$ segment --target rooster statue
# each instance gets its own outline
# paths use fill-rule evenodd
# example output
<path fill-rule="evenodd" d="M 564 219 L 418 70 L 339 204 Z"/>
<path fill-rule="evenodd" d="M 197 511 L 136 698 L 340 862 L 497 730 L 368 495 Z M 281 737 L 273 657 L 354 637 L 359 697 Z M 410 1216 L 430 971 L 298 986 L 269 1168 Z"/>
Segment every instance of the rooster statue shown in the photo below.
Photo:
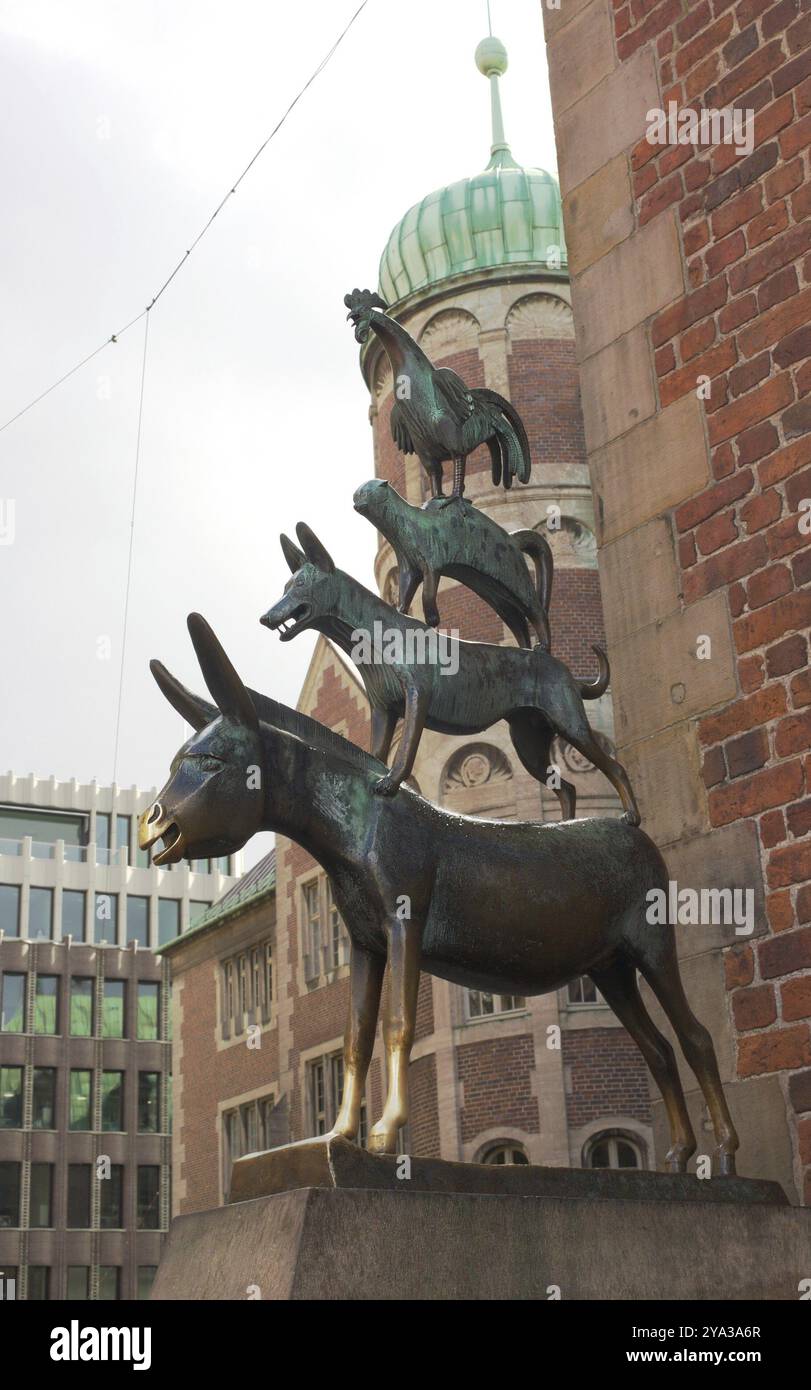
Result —
<path fill-rule="evenodd" d="M 529 444 L 523 423 L 510 402 L 496 392 L 485 388 L 469 388 L 452 369 L 435 367 L 407 331 L 385 312 L 387 304 L 373 291 L 355 289 L 343 298 L 359 344 L 365 342 L 373 328 L 388 355 L 394 378 L 395 398 L 391 413 L 391 432 L 397 448 L 406 455 L 415 452 L 430 482 L 431 496 L 441 506 L 463 498 L 467 455 L 484 443 L 490 451 L 493 485 L 510 489 L 514 476 L 524 483 L 529 482 L 531 463 Z M 443 491 L 443 463 L 453 462 L 452 494 L 447 497 Z"/>

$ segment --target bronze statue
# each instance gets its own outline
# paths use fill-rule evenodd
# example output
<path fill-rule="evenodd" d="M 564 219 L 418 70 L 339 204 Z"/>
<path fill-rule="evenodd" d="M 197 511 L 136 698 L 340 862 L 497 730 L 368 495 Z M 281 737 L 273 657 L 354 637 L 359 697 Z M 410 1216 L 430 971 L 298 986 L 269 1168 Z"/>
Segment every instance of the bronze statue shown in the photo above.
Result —
<path fill-rule="evenodd" d="M 593 735 L 582 700 L 598 698 L 609 685 L 609 666 L 604 652 L 595 646 L 601 673 L 593 683 L 575 680 L 566 666 L 541 647 L 530 650 L 469 641 L 439 634 L 445 645 L 438 658 L 430 656 L 439 636 L 425 624 L 404 615 L 335 566 L 329 554 L 307 526 L 299 522 L 297 533 L 303 552 L 285 537 L 281 543 L 293 575 L 280 599 L 260 620 L 272 630 L 280 629 L 283 642 L 312 627 L 336 642 L 356 662 L 371 705 L 371 752 L 384 763 L 389 753 L 398 719 L 405 721 L 393 768 L 374 787 L 379 795 L 393 795 L 411 773 L 424 727 L 452 735 L 480 733 L 502 718 L 507 720 L 514 747 L 525 769 L 540 782 L 550 784 L 550 744 L 559 734 L 604 773 L 620 795 L 629 824 L 638 825 L 640 816 L 626 770 Z M 575 817 L 575 787 L 558 776 L 552 779 L 564 820 Z M 371 638 L 377 633 L 390 640 L 391 654 Z"/>
<path fill-rule="evenodd" d="M 637 970 L 644 976 L 666 1013 L 706 1099 L 715 1132 L 718 1172 L 733 1175 L 739 1143 L 723 1093 L 711 1036 L 692 1013 L 682 987 L 673 930 L 647 920 L 650 891 L 667 891 L 668 873 L 658 849 L 642 831 L 621 820 L 605 818 L 551 824 L 488 821 L 451 814 L 404 787 L 393 800 L 375 796 L 384 768 L 376 759 L 313 720 L 246 689 L 206 621 L 193 613 L 188 626 L 214 706 L 188 691 L 157 662 L 151 666 L 163 693 L 196 731 L 173 759 L 170 779 L 139 823 L 139 844 L 144 850 L 164 841 L 152 860 L 157 864 L 235 852 L 259 829 L 278 831 L 298 842 L 323 866 L 351 938 L 350 1009 L 344 1047 L 345 1085 L 334 1132 L 352 1139 L 357 1135 L 364 1082 L 371 1056 L 386 964 L 390 973 L 383 1027 L 388 1063 L 388 1089 L 382 1114 L 371 1130 L 367 1146 L 375 1153 L 395 1153 L 398 1131 L 408 1118 L 408 1067 L 414 1032 L 420 968 L 470 989 L 532 996 L 549 992 L 584 974 L 591 978 L 639 1046 L 665 1099 L 671 1134 L 667 1169 L 682 1173 L 696 1146 L 673 1050 L 651 1020 L 638 990 Z"/>
<path fill-rule="evenodd" d="M 395 401 L 390 415 L 393 440 L 401 453 L 416 454 L 430 482 L 432 498 L 442 499 L 441 505 L 463 498 L 467 455 L 484 443 L 490 451 L 493 485 L 510 489 L 514 476 L 524 483 L 529 481 L 531 465 L 530 448 L 523 422 L 512 404 L 496 392 L 485 388 L 469 388 L 450 368 L 435 368 L 421 348 L 397 321 L 384 312 L 387 306 L 380 296 L 368 290 L 355 289 L 344 297 L 358 342 L 363 343 L 373 327 L 385 349 L 394 375 Z M 453 489 L 450 499 L 443 492 L 443 463 L 453 461 Z"/>
<path fill-rule="evenodd" d="M 530 529 L 508 533 L 477 507 L 438 510 L 430 501 L 423 509 L 411 505 L 383 479 L 374 479 L 362 485 L 354 494 L 354 508 L 377 528 L 393 546 L 398 563 L 399 611 L 406 615 L 418 588 L 423 585 L 422 599 L 426 622 L 433 627 L 440 625 L 436 591 L 442 575 L 458 579 L 490 605 L 514 635 L 519 646 L 530 647 L 530 625 L 540 646 L 546 649 L 551 645 L 548 618 L 553 572 L 552 552 L 544 536 Z M 536 573 L 534 585 L 524 557 L 532 559 Z"/>

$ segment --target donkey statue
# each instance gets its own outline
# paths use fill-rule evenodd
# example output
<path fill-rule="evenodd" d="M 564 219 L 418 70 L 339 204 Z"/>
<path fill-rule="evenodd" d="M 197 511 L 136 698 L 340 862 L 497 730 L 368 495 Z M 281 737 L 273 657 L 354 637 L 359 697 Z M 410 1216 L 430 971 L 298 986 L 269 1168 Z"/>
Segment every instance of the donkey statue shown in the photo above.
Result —
<path fill-rule="evenodd" d="M 383 767 L 375 758 L 313 720 L 246 688 L 204 618 L 192 613 L 188 627 L 213 704 L 189 692 L 158 661 L 150 664 L 162 692 L 195 730 L 173 759 L 169 781 L 139 821 L 139 845 L 145 849 L 163 842 L 152 858 L 157 865 L 237 851 L 257 830 L 276 830 L 301 844 L 324 868 L 351 939 L 350 1006 L 344 1046 L 345 1086 L 334 1132 L 352 1140 L 357 1136 L 364 1083 L 372 1052 L 386 964 L 390 975 L 383 1029 L 389 1084 L 382 1114 L 371 1130 L 367 1146 L 376 1153 L 395 1153 L 398 1131 L 408 1118 L 408 1074 L 421 969 L 471 989 L 527 995 L 549 993 L 584 973 L 592 979 L 637 1043 L 664 1096 L 671 1132 L 667 1168 L 681 1173 L 696 1147 L 673 1049 L 651 1021 L 638 990 L 637 970 L 645 977 L 666 1013 L 704 1094 L 714 1124 L 718 1173 L 733 1175 L 738 1141 L 724 1097 L 712 1040 L 691 1011 L 682 987 L 672 929 L 646 920 L 647 894 L 667 888 L 668 874 L 658 850 L 644 832 L 617 818 L 556 823 L 492 822 L 448 813 L 404 786 L 393 800 L 373 794 Z"/>

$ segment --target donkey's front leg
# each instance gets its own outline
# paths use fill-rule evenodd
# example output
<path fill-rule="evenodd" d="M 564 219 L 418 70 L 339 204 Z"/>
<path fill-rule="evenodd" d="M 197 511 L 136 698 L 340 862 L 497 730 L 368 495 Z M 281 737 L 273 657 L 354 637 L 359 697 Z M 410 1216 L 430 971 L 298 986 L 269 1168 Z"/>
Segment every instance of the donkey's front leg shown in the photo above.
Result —
<path fill-rule="evenodd" d="M 421 931 L 415 920 L 403 921 L 395 918 L 387 925 L 389 971 L 389 982 L 383 1028 L 388 1071 L 388 1089 L 382 1117 L 371 1129 L 367 1146 L 370 1151 L 380 1153 L 396 1153 L 398 1131 L 408 1120 L 408 1074 L 410 1054 L 414 1038 L 417 996 L 420 974 Z"/>
<path fill-rule="evenodd" d="M 358 1132 L 365 1080 L 373 1048 L 385 962 L 384 957 L 371 954 L 352 943 L 350 965 L 350 1005 L 344 1041 L 344 1087 L 340 1108 L 331 1133 L 353 1140 Z"/>

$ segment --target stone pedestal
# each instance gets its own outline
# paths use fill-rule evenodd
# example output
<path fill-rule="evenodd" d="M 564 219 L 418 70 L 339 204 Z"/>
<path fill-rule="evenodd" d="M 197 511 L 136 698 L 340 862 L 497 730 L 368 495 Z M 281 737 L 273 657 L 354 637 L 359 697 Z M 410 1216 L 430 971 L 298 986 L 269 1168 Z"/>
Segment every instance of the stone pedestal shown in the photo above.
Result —
<path fill-rule="evenodd" d="M 152 1299 L 230 1300 L 237 1299 L 492 1299 L 681 1300 L 798 1299 L 798 1283 L 811 1273 L 811 1212 L 790 1207 L 778 1184 L 742 1179 L 699 1180 L 687 1175 L 490 1166 L 374 1157 L 343 1141 L 322 1139 L 246 1157 L 235 1164 L 230 1204 L 222 1208 L 175 1218 L 153 1289 Z"/>

